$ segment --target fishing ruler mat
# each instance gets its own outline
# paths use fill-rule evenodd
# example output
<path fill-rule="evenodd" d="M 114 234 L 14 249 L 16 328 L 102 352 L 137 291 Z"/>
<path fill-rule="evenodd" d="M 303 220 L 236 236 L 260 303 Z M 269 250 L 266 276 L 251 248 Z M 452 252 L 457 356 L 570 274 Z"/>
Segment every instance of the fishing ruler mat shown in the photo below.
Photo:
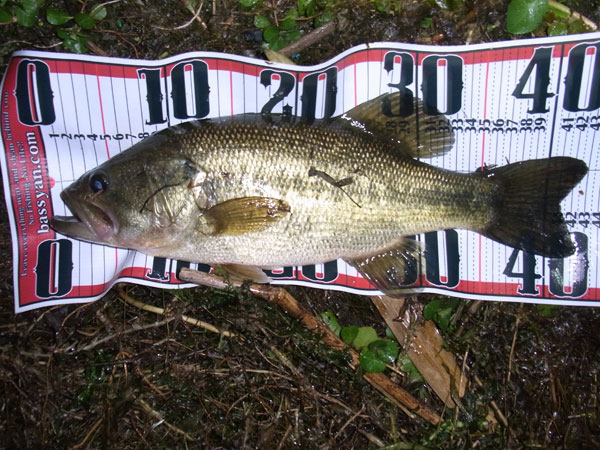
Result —
<path fill-rule="evenodd" d="M 333 117 L 383 93 L 398 91 L 426 101 L 448 117 L 457 141 L 450 153 L 426 161 L 453 171 L 471 172 L 483 167 L 562 155 L 575 157 L 587 163 L 590 171 L 562 203 L 563 214 L 577 246 L 577 252 L 567 259 L 549 259 L 515 250 L 466 230 L 445 230 L 416 236 L 426 249 L 420 272 L 405 280 L 407 293 L 430 292 L 465 298 L 574 305 L 600 305 L 599 275 L 600 231 L 600 33 L 451 47 L 380 43 L 357 46 L 318 66 L 306 67 L 277 64 L 231 55 L 207 52 L 188 53 L 156 61 L 131 60 L 80 55 L 25 51 L 14 53 L 1 87 L 2 173 L 13 242 L 15 312 L 58 304 L 92 301 L 101 297 L 117 280 L 168 288 L 191 286 L 176 279 L 180 267 L 209 271 L 206 265 L 151 257 L 137 252 L 68 239 L 50 229 L 49 220 L 53 215 L 69 215 L 58 194 L 85 172 L 155 132 L 187 120 L 260 112 L 296 115 L 309 119 Z M 371 295 L 379 293 L 341 260 L 321 264 L 268 271 L 275 284 L 297 284 Z M 448 124 L 433 118 L 424 124 L 399 121 L 389 122 L 401 127 L 427 127 L 430 131 Z M 398 116 L 403 111 L 387 111 Z"/>

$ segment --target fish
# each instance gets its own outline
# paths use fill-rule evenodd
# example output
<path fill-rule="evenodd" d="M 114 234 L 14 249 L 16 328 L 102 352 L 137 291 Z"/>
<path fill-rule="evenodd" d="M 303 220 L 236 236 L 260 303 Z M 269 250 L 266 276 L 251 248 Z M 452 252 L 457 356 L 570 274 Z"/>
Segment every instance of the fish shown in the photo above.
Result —
<path fill-rule="evenodd" d="M 56 232 L 80 240 L 141 251 L 145 254 L 219 266 L 236 278 L 268 283 L 265 269 L 321 263 L 341 258 L 388 296 L 398 294 L 406 275 L 424 250 L 411 236 L 442 229 L 464 229 L 474 231 L 507 246 L 550 258 L 565 258 L 577 250 L 561 213 L 560 201 L 587 175 L 587 165 L 579 159 L 559 156 L 482 168 L 472 173 L 453 172 L 430 165 L 422 160 L 448 153 L 457 141 L 447 118 L 442 115 L 427 116 L 420 100 L 415 101 L 411 117 L 392 117 L 382 113 L 385 103 L 393 109 L 410 100 L 395 92 L 370 100 L 333 119 L 302 120 L 279 115 L 245 114 L 186 122 L 154 134 L 89 171 L 61 192 L 61 198 L 73 216 L 53 216 L 50 225 Z M 405 123 L 422 125 L 419 134 Z M 426 127 L 433 120 L 438 126 Z"/>

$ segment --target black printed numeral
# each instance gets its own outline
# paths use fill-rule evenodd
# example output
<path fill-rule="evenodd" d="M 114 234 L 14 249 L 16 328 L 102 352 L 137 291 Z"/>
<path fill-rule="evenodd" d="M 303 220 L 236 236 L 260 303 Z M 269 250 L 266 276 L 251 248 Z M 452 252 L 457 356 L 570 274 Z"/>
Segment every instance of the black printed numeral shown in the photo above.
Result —
<path fill-rule="evenodd" d="M 261 113 L 266 115 L 271 113 L 274 107 L 285 99 L 294 88 L 296 80 L 292 74 L 286 72 L 270 70 L 263 70 L 260 75 L 260 82 L 265 88 L 270 86 L 274 77 L 278 77 L 280 81 L 280 85 L 276 91 L 262 108 Z M 290 115 L 292 111 L 288 111 L 284 105 L 284 114 Z M 291 110 L 291 106 L 287 108 Z"/>
<path fill-rule="evenodd" d="M 600 108 L 600 66 L 599 61 L 600 43 L 594 44 L 589 44 L 585 43 L 576 46 L 570 51 L 569 56 L 567 74 L 565 80 L 565 93 L 563 105 L 565 109 L 572 112 L 587 111 L 592 111 Z M 591 80 L 583 90 L 582 85 L 584 70 L 584 60 L 589 51 L 593 51 L 594 59 Z M 579 107 L 583 100 L 588 106 Z M 581 94 L 587 95 L 587 99 L 581 99 Z"/>
<path fill-rule="evenodd" d="M 171 95 L 173 103 L 173 113 L 176 119 L 200 119 L 206 117 L 210 111 L 209 100 L 208 66 L 204 61 L 196 60 L 180 62 L 173 67 L 171 74 L 172 84 L 172 90 Z M 191 78 L 193 82 L 192 91 L 194 101 L 193 103 L 194 107 L 192 111 L 188 110 L 186 99 L 187 94 L 186 90 L 185 79 L 187 71 L 191 71 Z"/>
<path fill-rule="evenodd" d="M 544 113 L 549 111 L 546 105 L 548 99 L 556 95 L 548 91 L 550 80 L 549 74 L 552 52 L 552 48 L 543 47 L 535 50 L 534 54 L 519 81 L 512 94 L 515 98 L 533 100 L 533 104 L 527 113 Z M 530 79 L 535 72 L 533 92 L 524 92 L 525 87 L 530 81 Z"/>
<path fill-rule="evenodd" d="M 536 280 L 537 280 L 543 277 L 535 271 L 536 267 L 536 260 L 535 255 L 526 252 L 522 252 L 518 249 L 513 249 L 503 273 L 508 277 L 515 278 L 520 278 L 522 281 L 521 286 L 518 290 L 519 294 L 535 295 L 539 293 L 539 290 L 536 286 Z M 516 272 L 517 258 L 518 260 L 519 253 L 522 253 L 522 272 Z"/>
<path fill-rule="evenodd" d="M 73 269 L 72 246 L 72 242 L 67 239 L 58 239 L 54 240 L 47 240 L 41 243 L 38 247 L 38 253 L 37 264 L 35 269 L 36 277 L 36 295 L 40 298 L 62 297 L 69 293 L 72 288 L 72 273 Z"/>
<path fill-rule="evenodd" d="M 26 125 L 48 125 L 53 123 L 56 119 L 49 73 L 50 73 L 48 65 L 42 61 L 25 59 L 19 63 L 17 70 L 16 88 L 15 92 L 17 103 L 17 111 L 20 122 Z"/>
<path fill-rule="evenodd" d="M 426 277 L 427 281 L 433 284 L 450 288 L 456 287 L 459 283 L 460 279 L 459 268 L 459 250 L 458 233 L 454 230 L 443 230 L 446 240 L 445 251 L 445 255 L 447 271 L 446 280 L 443 280 L 440 271 L 440 258 L 438 240 L 438 232 L 430 232 L 425 234 L 425 241 Z"/>

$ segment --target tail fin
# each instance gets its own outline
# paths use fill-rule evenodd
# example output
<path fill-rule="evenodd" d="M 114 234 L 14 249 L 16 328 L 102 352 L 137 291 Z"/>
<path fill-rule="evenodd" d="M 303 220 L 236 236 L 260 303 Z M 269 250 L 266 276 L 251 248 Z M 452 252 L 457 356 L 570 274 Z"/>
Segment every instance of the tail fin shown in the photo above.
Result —
<path fill-rule="evenodd" d="M 554 157 L 546 159 L 525 161 L 484 171 L 483 175 L 500 186 L 500 198 L 496 208 L 496 219 L 480 232 L 495 240 L 515 248 L 519 248 L 528 252 L 548 257 L 560 258 L 572 255 L 575 251 L 575 246 L 571 238 L 560 209 L 560 202 L 586 174 L 588 169 L 583 161 L 567 157 Z"/>

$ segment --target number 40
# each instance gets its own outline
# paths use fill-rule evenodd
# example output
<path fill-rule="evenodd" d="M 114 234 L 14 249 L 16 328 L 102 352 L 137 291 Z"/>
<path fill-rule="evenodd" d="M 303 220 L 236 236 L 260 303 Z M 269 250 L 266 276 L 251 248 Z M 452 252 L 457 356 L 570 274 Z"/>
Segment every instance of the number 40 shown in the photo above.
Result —
<path fill-rule="evenodd" d="M 571 112 L 592 111 L 600 108 L 600 65 L 597 58 L 600 53 L 600 43 L 592 44 L 583 43 L 572 48 L 569 54 L 567 70 L 565 81 L 565 90 L 563 104 L 564 109 Z M 515 98 L 533 100 L 532 108 L 527 111 L 532 114 L 549 112 L 546 101 L 556 95 L 549 91 L 550 79 L 550 69 L 553 47 L 543 47 L 536 49 L 528 65 L 519 80 L 512 94 Z M 587 66 L 591 78 L 583 89 L 584 70 Z M 529 83 L 533 74 L 535 74 L 532 92 L 525 92 L 526 87 Z M 587 65 L 585 59 L 589 58 L 593 54 L 593 64 Z M 582 93 L 588 98 L 581 99 Z"/>

